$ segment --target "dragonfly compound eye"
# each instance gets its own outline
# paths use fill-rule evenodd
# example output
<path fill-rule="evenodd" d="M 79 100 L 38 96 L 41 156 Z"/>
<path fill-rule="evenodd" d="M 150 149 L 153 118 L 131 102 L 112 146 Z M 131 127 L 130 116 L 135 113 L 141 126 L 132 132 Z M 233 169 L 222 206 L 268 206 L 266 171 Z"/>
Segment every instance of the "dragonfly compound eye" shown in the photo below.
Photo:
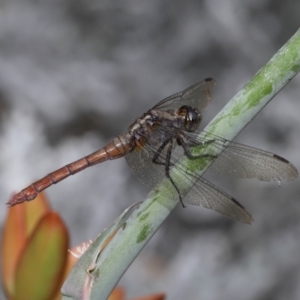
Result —
<path fill-rule="evenodd" d="M 185 121 L 185 129 L 190 132 L 192 132 L 196 130 L 199 126 L 202 119 L 202 115 L 201 114 L 197 109 L 192 109 L 192 108 L 188 110 L 187 111 Z"/>
<path fill-rule="evenodd" d="M 185 105 L 180 107 L 177 113 L 184 121 L 184 129 L 190 132 L 192 132 L 196 130 L 199 126 L 200 123 L 202 119 L 202 116 L 200 112 L 196 109 L 194 109 L 190 106 Z"/>

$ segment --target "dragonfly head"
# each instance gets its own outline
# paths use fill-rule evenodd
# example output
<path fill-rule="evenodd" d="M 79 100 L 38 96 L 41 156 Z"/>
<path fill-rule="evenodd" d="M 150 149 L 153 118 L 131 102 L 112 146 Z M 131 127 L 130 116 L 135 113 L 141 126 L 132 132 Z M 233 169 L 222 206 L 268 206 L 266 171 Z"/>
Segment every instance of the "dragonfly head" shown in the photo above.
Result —
<path fill-rule="evenodd" d="M 201 122 L 202 118 L 202 116 L 200 112 L 196 109 L 191 107 L 192 106 L 183 105 L 185 106 L 181 106 L 178 111 L 178 115 L 184 120 L 184 127 L 186 131 L 192 132 L 196 130 L 199 126 Z"/>

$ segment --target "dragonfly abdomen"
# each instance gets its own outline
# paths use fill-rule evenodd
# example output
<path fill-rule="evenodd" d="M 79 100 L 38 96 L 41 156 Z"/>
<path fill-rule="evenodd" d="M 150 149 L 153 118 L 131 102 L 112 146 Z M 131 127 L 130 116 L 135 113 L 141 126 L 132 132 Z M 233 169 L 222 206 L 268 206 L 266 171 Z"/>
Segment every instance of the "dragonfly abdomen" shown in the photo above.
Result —
<path fill-rule="evenodd" d="M 97 151 L 76 161 L 69 164 L 47 175 L 41 179 L 35 182 L 17 194 L 12 197 L 7 204 L 11 206 L 35 199 L 39 193 L 50 186 L 59 182 L 64 179 L 85 169 L 96 164 L 109 160 L 119 158 L 125 155 L 130 149 L 130 145 L 129 140 L 126 135 L 120 135 L 115 138 L 104 147 Z"/>

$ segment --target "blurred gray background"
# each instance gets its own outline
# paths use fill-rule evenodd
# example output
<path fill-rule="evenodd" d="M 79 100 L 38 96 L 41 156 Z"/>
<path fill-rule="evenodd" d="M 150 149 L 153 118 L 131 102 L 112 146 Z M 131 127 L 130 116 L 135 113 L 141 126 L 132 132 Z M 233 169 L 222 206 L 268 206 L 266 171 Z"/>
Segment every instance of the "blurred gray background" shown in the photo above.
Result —
<path fill-rule="evenodd" d="M 181 90 L 206 77 L 212 77 L 218 82 L 213 91 L 213 102 L 206 108 L 203 125 L 207 124 L 234 95 L 273 55 L 298 29 L 300 22 L 300 1 L 261 0 L 153 1 L 139 0 L 118 1 L 74 0 L 1 0 L 0 5 L 0 165 L 1 224 L 6 214 L 5 204 L 13 191 L 18 191 L 51 171 L 92 152 L 105 145 L 111 138 L 123 132 L 132 121 L 163 98 Z M 275 183 L 263 183 L 256 180 L 226 179 L 219 176 L 213 178 L 213 182 L 238 199 L 253 216 L 255 222 L 250 226 L 230 220 L 216 213 L 197 207 L 177 207 L 125 274 L 120 283 L 128 292 L 128 297 L 164 291 L 169 299 L 234 300 L 300 299 L 300 217 L 299 180 L 279 186 Z M 134 178 L 124 158 L 101 164 L 76 175 L 47 190 L 53 209 L 59 211 L 70 231 L 73 246 L 94 237 L 109 224 L 128 206 L 145 198 L 149 190 Z M 240 135 L 236 141 L 276 153 L 293 162 L 300 170 L 300 79 L 297 75 Z"/>

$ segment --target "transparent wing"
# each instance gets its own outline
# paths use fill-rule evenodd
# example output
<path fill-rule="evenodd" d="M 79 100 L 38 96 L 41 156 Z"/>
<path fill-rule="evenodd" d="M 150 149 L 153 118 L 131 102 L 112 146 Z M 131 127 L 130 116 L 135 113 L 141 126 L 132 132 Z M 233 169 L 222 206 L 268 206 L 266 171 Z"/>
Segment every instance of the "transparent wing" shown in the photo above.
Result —
<path fill-rule="evenodd" d="M 263 181 L 291 181 L 298 177 L 298 172 L 294 165 L 285 159 L 275 154 L 252 147 L 233 142 L 227 140 L 208 133 L 202 132 L 200 136 L 193 133 L 186 133 L 192 141 L 198 140 L 193 145 L 209 142 L 207 141 L 215 141 L 208 144 L 210 154 L 213 155 L 217 152 L 221 152 L 208 170 L 217 173 L 238 178 L 256 178 Z"/>
<path fill-rule="evenodd" d="M 210 171 L 234 177 L 243 178 L 256 178 L 263 181 L 291 181 L 298 177 L 298 170 L 289 162 L 283 158 L 275 154 L 240 144 L 230 143 L 225 149 L 221 155 L 216 160 L 209 169 Z"/>
<path fill-rule="evenodd" d="M 229 218 L 237 220 L 248 224 L 252 223 L 253 220 L 251 216 L 239 202 L 229 195 L 202 177 L 200 177 L 193 186 L 194 187 L 190 188 L 184 198 L 184 202 L 193 205 L 201 206 L 216 211 Z M 188 177 L 186 181 L 188 184 Z"/>
<path fill-rule="evenodd" d="M 150 143 L 150 139 L 141 138 L 139 144 L 141 146 L 134 147 L 134 149 L 126 155 L 126 160 L 128 164 L 132 170 L 135 176 L 144 184 L 152 188 L 162 181 L 165 176 L 165 167 L 167 152 L 167 147 L 163 148 L 160 152 L 160 148 L 164 142 L 172 137 L 172 129 L 168 128 L 162 128 L 161 126 L 157 126 L 154 130 L 152 129 L 151 136 L 151 140 L 160 141 L 154 145 Z M 181 147 L 177 147 L 173 150 L 171 160 L 171 164 L 174 165 L 183 154 Z M 153 163 L 153 158 L 156 156 L 157 163 Z M 168 129 L 170 130 L 168 133 Z"/>
<path fill-rule="evenodd" d="M 148 149 L 148 147 L 136 147 L 126 155 L 126 160 L 128 164 L 139 181 L 148 186 L 152 188 L 158 184 L 163 178 L 165 174 L 162 168 L 162 165 L 153 164 L 152 160 L 155 154 L 155 149 Z"/>
<path fill-rule="evenodd" d="M 215 81 L 211 78 L 207 78 L 191 86 L 183 91 L 177 93 L 164 99 L 154 106 L 153 109 L 162 110 L 166 111 L 167 110 L 177 109 L 183 105 L 188 105 L 201 111 L 206 107 L 209 101 L 211 101 L 210 89 L 215 85 Z"/>

